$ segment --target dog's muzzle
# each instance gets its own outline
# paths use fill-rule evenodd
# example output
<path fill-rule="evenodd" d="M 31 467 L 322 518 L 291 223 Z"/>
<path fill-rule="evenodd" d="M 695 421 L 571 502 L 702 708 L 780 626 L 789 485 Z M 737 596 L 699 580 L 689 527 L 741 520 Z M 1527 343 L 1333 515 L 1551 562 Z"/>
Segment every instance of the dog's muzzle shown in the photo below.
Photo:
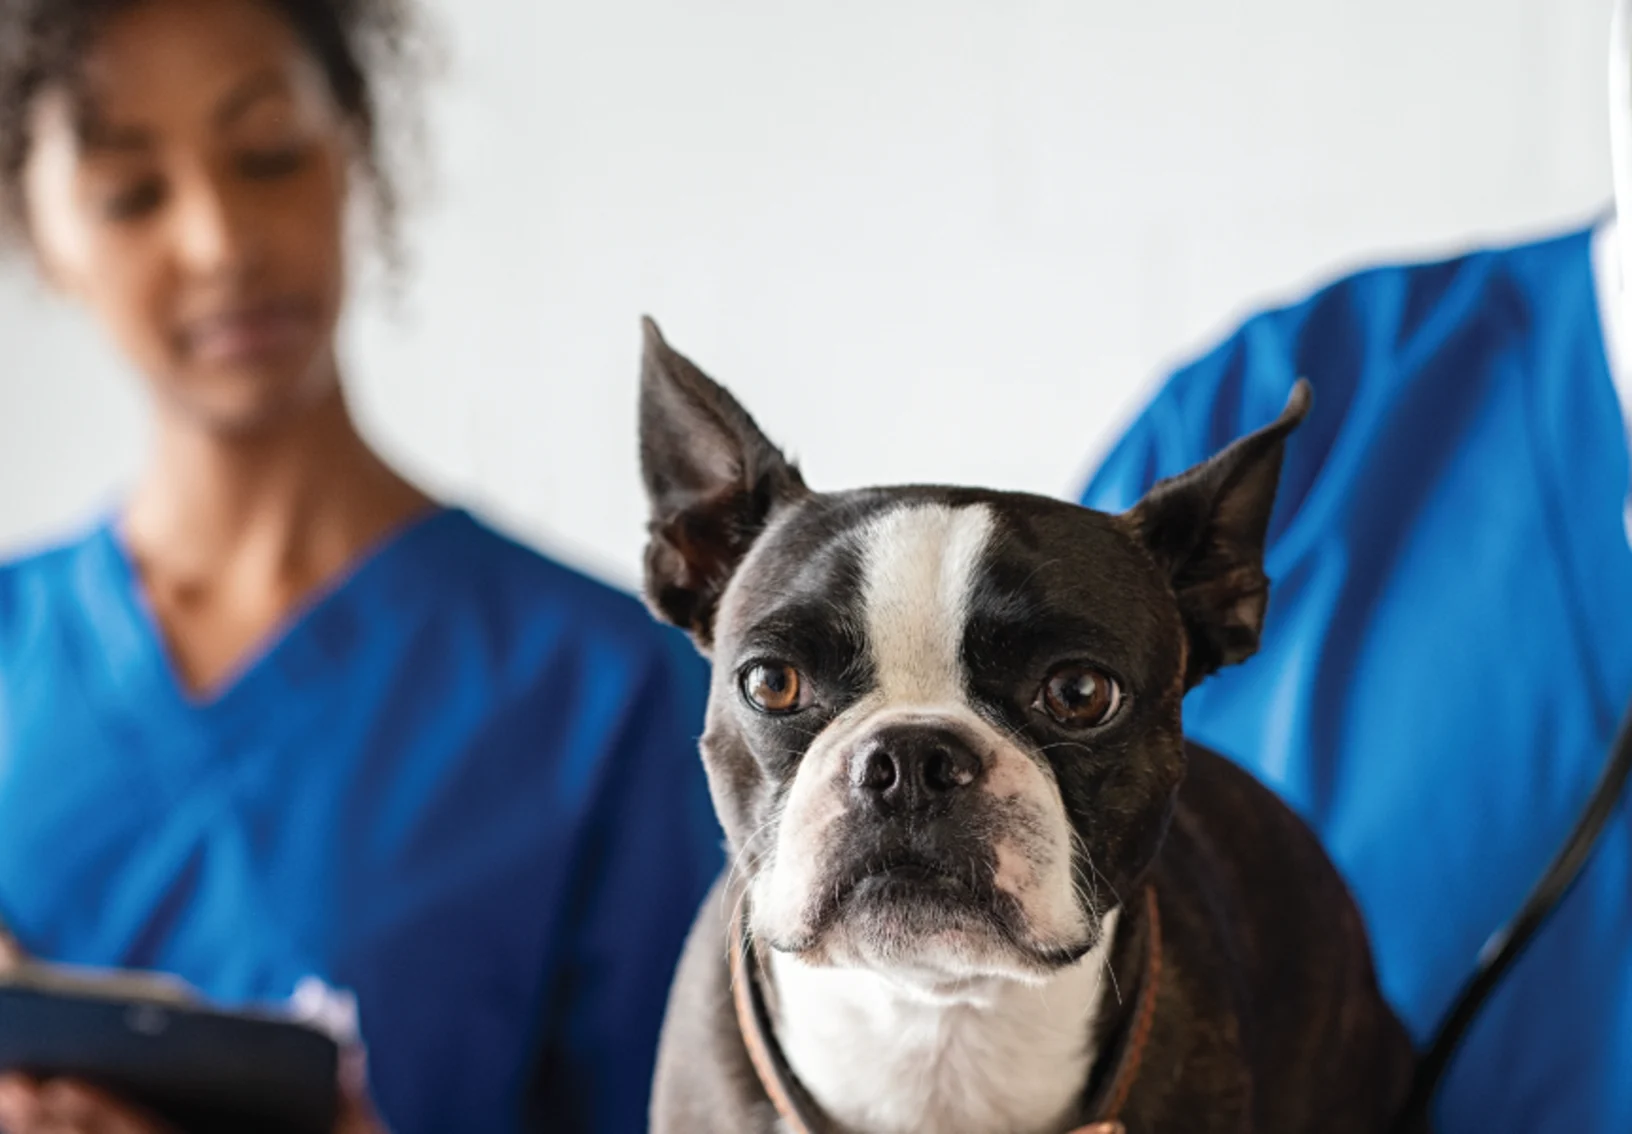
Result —
<path fill-rule="evenodd" d="M 1074 885 L 1069 822 L 1045 765 L 965 708 L 913 707 L 884 710 L 869 706 L 836 723 L 807 750 L 787 798 L 770 867 L 755 878 L 756 931 L 785 951 L 816 954 L 826 942 L 854 961 L 857 951 L 870 962 L 952 957 L 963 966 L 974 956 L 1019 957 L 1027 965 L 1089 942 L 1092 935 Z"/>
<path fill-rule="evenodd" d="M 927 901 L 944 908 L 990 905 L 993 900 L 994 849 L 991 842 L 990 801 L 979 788 L 988 763 L 960 729 L 937 724 L 917 722 L 884 726 L 858 742 L 846 762 L 850 814 L 842 859 L 834 889 L 840 897 L 881 900 L 889 904 Z"/>

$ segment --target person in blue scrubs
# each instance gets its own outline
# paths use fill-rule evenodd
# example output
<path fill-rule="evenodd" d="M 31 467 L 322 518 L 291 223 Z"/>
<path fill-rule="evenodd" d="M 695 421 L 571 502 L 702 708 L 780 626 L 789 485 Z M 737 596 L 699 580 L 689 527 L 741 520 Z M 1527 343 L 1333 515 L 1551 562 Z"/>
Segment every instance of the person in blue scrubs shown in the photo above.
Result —
<path fill-rule="evenodd" d="M 1383 987 L 1419 1042 L 1425 1042 L 1472 971 L 1486 937 L 1513 916 L 1560 846 L 1591 792 L 1632 691 L 1632 548 L 1628 541 L 1628 425 L 1632 386 L 1614 221 L 1537 243 L 1361 272 L 1290 306 L 1253 316 L 1216 348 L 1174 374 L 1098 469 L 1082 501 L 1106 511 L 1127 508 L 1158 478 L 1178 472 L 1276 416 L 1298 376 L 1314 385 L 1314 412 L 1289 442 L 1265 563 L 1273 587 L 1260 655 L 1204 683 L 1186 700 L 1187 731 L 1255 772 L 1311 822 L 1348 878 L 1368 921 Z M 1632 1130 L 1632 805 L 1624 799 L 1582 877 L 1484 1010 L 1450 1069 L 1435 1111 L 1441 1132 Z"/>
<path fill-rule="evenodd" d="M 409 11 L 387 0 L 12 0 L 0 5 L 0 193 L 42 280 L 95 317 L 151 391 L 153 448 L 140 479 L 111 515 L 64 544 L 0 565 L 0 920 L 27 954 L 52 961 L 172 972 L 229 1006 L 281 1002 L 312 979 L 355 996 L 374 1107 L 393 1132 L 640 1131 L 671 966 L 723 853 L 695 747 L 708 675 L 689 643 L 650 620 L 637 601 L 532 552 L 409 483 L 365 443 L 348 412 L 336 360 L 348 204 L 370 188 L 378 217 L 392 219 L 379 161 L 376 72 L 407 39 Z M 12 1133 L 157 1130 L 152 1120 L 81 1086 L 10 1078 L 0 1083 L 0 1126 Z"/>

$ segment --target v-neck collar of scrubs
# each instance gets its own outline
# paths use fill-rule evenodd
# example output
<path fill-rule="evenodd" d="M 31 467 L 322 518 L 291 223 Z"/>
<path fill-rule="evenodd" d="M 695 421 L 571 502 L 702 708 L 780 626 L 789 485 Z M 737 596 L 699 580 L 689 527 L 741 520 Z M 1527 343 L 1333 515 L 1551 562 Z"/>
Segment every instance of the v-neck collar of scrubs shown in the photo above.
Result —
<path fill-rule="evenodd" d="M 217 687 L 199 696 L 188 690 L 179 675 L 132 562 L 111 519 L 94 530 L 80 559 L 76 592 L 86 624 L 81 661 L 94 680 L 121 691 L 120 697 L 95 702 L 124 717 L 116 726 L 148 733 L 158 751 L 214 750 L 250 734 L 263 743 L 301 718 L 302 695 L 330 679 L 361 631 L 359 618 L 416 548 L 466 517 L 460 509 L 438 508 L 418 515 L 382 538 L 341 573 L 282 619 Z"/>

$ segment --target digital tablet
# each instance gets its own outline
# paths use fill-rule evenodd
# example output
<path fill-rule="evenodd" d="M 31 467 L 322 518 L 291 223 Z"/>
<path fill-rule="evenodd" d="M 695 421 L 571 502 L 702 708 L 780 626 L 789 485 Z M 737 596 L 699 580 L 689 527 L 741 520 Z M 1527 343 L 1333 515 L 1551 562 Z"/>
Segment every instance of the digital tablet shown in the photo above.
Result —
<path fill-rule="evenodd" d="M 278 1016 L 220 1011 L 202 1005 L 181 985 L 165 978 L 125 974 L 93 974 L 41 965 L 26 965 L 0 976 L 0 1071 L 79 1079 L 145 1109 L 189 1134 L 331 1134 L 339 1110 L 339 1045 L 323 1031 Z"/>

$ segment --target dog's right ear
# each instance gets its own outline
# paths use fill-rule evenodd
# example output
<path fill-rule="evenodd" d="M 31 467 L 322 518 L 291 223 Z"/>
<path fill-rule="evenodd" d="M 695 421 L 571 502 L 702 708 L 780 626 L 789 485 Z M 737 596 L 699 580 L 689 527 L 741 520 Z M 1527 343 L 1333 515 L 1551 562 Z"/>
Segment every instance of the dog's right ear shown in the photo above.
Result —
<path fill-rule="evenodd" d="M 655 322 L 646 317 L 640 395 L 640 441 L 642 473 L 650 505 L 649 540 L 645 557 L 645 592 L 649 604 L 660 617 L 690 632 L 703 649 L 712 646 L 714 619 L 721 596 L 738 565 L 779 505 L 809 493 L 798 471 L 765 436 L 739 402 L 665 341 Z"/>

